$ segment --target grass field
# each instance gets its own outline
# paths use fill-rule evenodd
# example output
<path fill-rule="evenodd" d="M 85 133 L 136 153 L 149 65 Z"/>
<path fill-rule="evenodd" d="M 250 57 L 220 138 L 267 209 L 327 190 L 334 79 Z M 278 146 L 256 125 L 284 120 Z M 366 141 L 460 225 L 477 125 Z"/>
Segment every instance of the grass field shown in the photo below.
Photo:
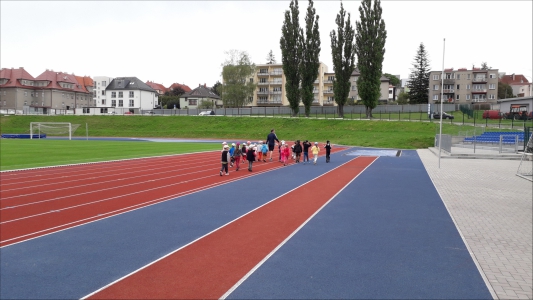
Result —
<path fill-rule="evenodd" d="M 0 155 L 0 170 L 7 170 L 68 164 L 111 160 L 119 159 L 145 157 L 184 153 L 221 149 L 221 145 L 217 143 L 165 143 L 134 141 L 129 142 L 113 141 L 45 140 L 3 139 L 0 143 L 1 150 Z"/>
<path fill-rule="evenodd" d="M 257 117 L 246 117 L 148 116 L 70 116 L 0 116 L 0 133 L 29 133 L 29 122 L 68 122 L 81 125 L 73 136 L 86 136 L 85 128 L 87 123 L 89 137 L 146 137 L 179 138 L 205 138 L 224 139 L 228 141 L 263 140 L 273 127 L 279 138 L 292 142 L 297 139 L 324 142 L 328 140 L 335 144 L 382 148 L 417 149 L 433 146 L 435 134 L 439 132 L 439 120 L 419 122 L 384 120 L 355 120 Z M 6 140 L 5 140 L 1 140 L 0 170 L 105 160 L 170 154 L 215 149 L 219 149 L 220 145 L 171 143 L 99 141 Z M 443 133 L 455 135 L 466 132 L 472 133 L 476 128 L 478 135 L 483 130 L 469 125 L 455 125 L 446 120 L 443 125 Z"/>

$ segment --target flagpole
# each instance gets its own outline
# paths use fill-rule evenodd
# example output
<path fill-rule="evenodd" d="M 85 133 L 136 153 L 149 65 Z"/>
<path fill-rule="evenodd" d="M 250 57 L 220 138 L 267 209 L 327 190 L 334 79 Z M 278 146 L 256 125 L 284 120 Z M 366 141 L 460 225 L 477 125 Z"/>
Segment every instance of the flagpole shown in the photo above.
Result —
<path fill-rule="evenodd" d="M 443 59 L 442 64 L 441 83 L 441 87 L 440 116 L 440 122 L 439 141 L 439 153 L 438 166 L 440 170 L 441 151 L 442 135 L 442 129 L 443 109 L 443 92 L 444 88 L 443 84 L 444 76 L 444 67 L 445 47 L 445 39 L 444 37 L 443 44 Z"/>

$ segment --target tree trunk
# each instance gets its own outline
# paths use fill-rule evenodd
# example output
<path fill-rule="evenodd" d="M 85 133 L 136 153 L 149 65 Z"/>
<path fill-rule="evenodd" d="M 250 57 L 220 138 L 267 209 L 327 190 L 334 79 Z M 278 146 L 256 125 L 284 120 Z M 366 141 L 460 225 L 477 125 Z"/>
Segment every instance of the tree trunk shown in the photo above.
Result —
<path fill-rule="evenodd" d="M 344 108 L 343 110 L 344 106 L 342 105 L 338 105 L 338 115 L 340 118 L 344 118 Z"/>
<path fill-rule="evenodd" d="M 368 107 L 366 107 L 366 117 L 369 119 L 373 118 L 372 113 L 372 108 Z"/>

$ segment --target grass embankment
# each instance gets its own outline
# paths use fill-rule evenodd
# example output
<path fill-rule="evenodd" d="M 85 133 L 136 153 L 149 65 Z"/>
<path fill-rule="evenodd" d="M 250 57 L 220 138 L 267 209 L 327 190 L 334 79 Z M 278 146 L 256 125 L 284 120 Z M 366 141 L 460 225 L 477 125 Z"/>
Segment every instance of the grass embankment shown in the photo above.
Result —
<path fill-rule="evenodd" d="M 294 118 L 225 117 L 221 116 L 211 117 L 182 116 L 178 117 L 145 116 L 10 116 L 1 118 L 1 133 L 29 133 L 29 122 L 69 122 L 81 125 L 73 135 L 78 136 L 85 136 L 85 124 L 88 124 L 89 137 L 139 137 L 212 138 L 232 140 L 264 140 L 270 129 L 274 128 L 279 138 L 290 141 L 298 139 L 324 142 L 329 139 L 335 144 L 354 145 L 359 146 L 408 149 L 425 148 L 432 145 L 437 124 L 425 122 L 370 121 L 364 120 L 333 120 Z"/>

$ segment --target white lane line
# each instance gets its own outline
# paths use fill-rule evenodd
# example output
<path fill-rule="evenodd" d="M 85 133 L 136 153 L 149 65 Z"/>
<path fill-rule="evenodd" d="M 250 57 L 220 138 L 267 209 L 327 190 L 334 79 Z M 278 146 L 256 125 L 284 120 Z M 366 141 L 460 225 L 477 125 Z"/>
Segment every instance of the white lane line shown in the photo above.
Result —
<path fill-rule="evenodd" d="M 191 153 L 173 154 L 157 156 L 153 156 L 133 158 L 118 159 L 114 160 L 102 161 L 79 163 L 68 164 L 51 166 L 38 167 L 18 169 L 10 170 L 0 171 L 0 174 L 17 172 L 48 169 L 55 168 L 83 166 L 86 165 L 100 164 L 118 162 L 125 162 L 134 160 L 151 159 L 156 159 L 168 157 L 173 156 L 180 156 L 201 153 L 218 152 L 218 150 L 207 150 L 203 151 Z"/>
<path fill-rule="evenodd" d="M 235 219 L 213 230 L 175 250 L 137 269 L 110 283 L 87 295 L 81 298 L 82 300 L 87 298 L 105 289 L 110 286 L 127 278 L 160 261 L 167 257 L 204 238 L 237 221 L 251 213 L 288 194 L 306 185 L 346 164 L 352 160 L 350 160 L 321 175 L 298 186 L 275 198 L 242 215 Z"/>
<path fill-rule="evenodd" d="M 255 266 L 222 296 L 218 299 L 225 299 L 246 280 L 273 255 L 285 244 L 298 232 L 325 207 L 339 194 L 370 166 L 379 158 L 377 156 L 371 163 L 360 172 L 334 195 L 322 206 L 305 221 L 294 231 L 283 241 Z M 353 160 L 358 158 L 351 159 L 349 162 Z"/>

